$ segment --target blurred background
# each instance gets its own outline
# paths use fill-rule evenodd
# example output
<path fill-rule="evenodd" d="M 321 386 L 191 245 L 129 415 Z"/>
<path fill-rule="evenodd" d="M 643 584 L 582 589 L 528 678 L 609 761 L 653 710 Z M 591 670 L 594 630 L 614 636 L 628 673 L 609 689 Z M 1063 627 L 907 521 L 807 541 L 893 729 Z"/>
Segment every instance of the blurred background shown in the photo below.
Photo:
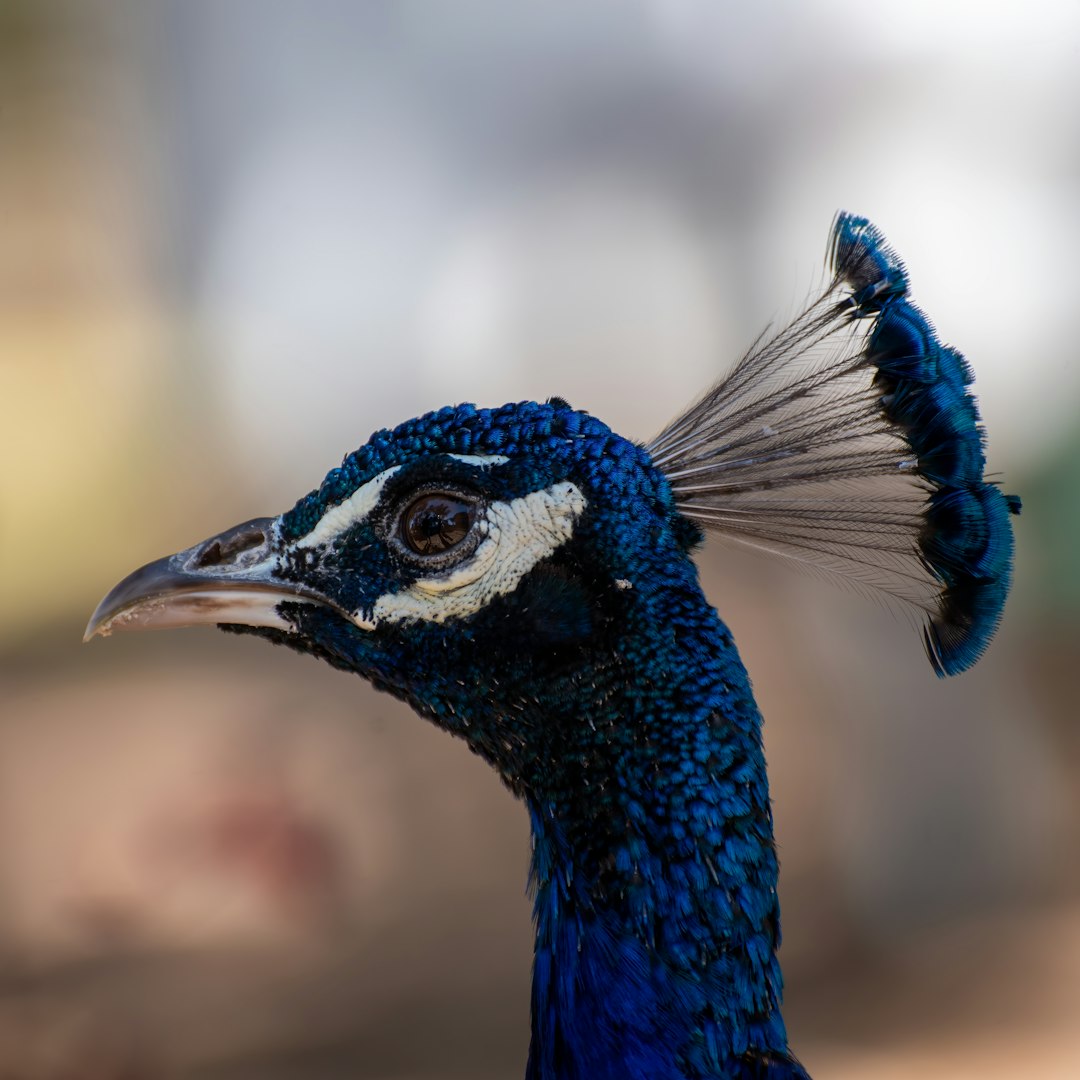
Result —
<path fill-rule="evenodd" d="M 1076 724 L 1080 658 L 1080 366 L 1075 355 L 1075 255 L 1080 239 L 1080 7 L 1068 0 L 1007 4 L 626 0 L 615 2 L 156 0 L 0 0 L 0 1075 L 7 1080 L 278 1080 L 521 1076 L 528 1039 L 529 926 L 526 817 L 477 759 L 360 681 L 256 641 L 197 630 L 79 643 L 92 606 L 128 570 L 236 522 L 285 509 L 373 430 L 446 403 L 562 396 L 643 440 L 739 356 L 766 323 L 793 313 L 819 281 L 828 225 L 839 207 L 872 216 L 908 261 L 918 301 L 974 364 L 993 468 L 1023 497 L 1015 588 L 1004 627 L 982 665 L 947 684 L 935 679 L 907 623 L 847 593 L 714 543 L 700 559 L 707 589 L 738 638 L 765 715 L 782 862 L 787 1010 L 794 1048 L 821 1080 L 1080 1076 L 1080 725 Z"/>

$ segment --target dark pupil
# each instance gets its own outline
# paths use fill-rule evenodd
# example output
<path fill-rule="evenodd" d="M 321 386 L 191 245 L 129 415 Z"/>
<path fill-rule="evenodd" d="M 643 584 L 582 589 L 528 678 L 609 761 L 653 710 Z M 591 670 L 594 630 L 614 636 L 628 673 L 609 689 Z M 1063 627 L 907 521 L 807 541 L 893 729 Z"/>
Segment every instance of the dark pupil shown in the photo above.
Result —
<path fill-rule="evenodd" d="M 402 523 L 403 537 L 409 548 L 417 553 L 425 555 L 440 553 L 460 543 L 467 535 L 473 523 L 473 505 L 451 495 L 431 494 L 420 497 L 405 512 Z"/>

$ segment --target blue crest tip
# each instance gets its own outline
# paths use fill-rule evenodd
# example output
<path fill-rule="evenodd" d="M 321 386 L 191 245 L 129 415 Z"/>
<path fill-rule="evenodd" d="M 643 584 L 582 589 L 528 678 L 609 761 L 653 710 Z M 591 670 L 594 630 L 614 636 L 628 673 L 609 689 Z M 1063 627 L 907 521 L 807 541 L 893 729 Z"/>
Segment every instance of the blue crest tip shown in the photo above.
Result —
<path fill-rule="evenodd" d="M 942 587 L 937 609 L 925 629 L 925 645 L 932 665 L 939 675 L 957 674 L 972 666 L 984 652 L 1000 622 L 1012 575 L 1013 539 L 1010 515 L 1020 513 L 1020 498 L 1005 494 L 984 479 L 985 439 L 976 401 L 969 389 L 974 375 L 960 351 L 941 343 L 929 318 L 908 299 L 909 280 L 905 266 L 878 229 L 865 218 L 840 212 L 833 225 L 829 261 L 836 281 L 849 291 L 850 318 L 873 318 L 865 354 L 866 362 L 876 369 L 873 385 L 881 391 L 880 408 L 916 453 L 916 472 L 931 488 L 919 542 L 920 557 Z"/>
<path fill-rule="evenodd" d="M 902 260 L 887 243 L 882 233 L 866 218 L 842 212 L 834 220 L 829 258 L 829 265 L 836 277 L 846 283 L 851 292 L 850 302 L 860 315 L 875 314 L 889 300 L 905 294 L 908 288 L 908 276 Z"/>

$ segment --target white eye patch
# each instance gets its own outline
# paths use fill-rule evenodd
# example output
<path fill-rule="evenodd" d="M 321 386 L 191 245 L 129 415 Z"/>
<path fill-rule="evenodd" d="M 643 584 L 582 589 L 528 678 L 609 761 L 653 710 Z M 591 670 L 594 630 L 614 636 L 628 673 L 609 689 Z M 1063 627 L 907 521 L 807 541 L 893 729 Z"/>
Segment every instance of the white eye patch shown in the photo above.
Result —
<path fill-rule="evenodd" d="M 328 510 L 309 533 L 297 540 L 295 546 L 299 548 L 312 548 L 329 545 L 338 536 L 368 517 L 378 503 L 383 488 L 388 480 L 399 471 L 400 465 L 386 470 L 361 486 L 345 500 Z"/>
<path fill-rule="evenodd" d="M 331 545 L 333 540 L 367 518 L 378 504 L 384 487 L 388 480 L 400 470 L 401 466 L 394 466 L 379 474 L 361 486 L 346 499 L 329 509 L 310 532 L 296 541 L 296 548 L 312 548 Z M 509 459 L 501 455 L 482 456 L 450 454 L 446 456 L 466 464 L 487 467 L 506 463 Z"/>
<path fill-rule="evenodd" d="M 378 624 L 417 620 L 439 623 L 475 614 L 494 598 L 512 592 L 531 569 L 572 537 L 574 525 L 587 504 L 582 492 L 569 481 L 508 501 L 490 503 L 477 526 L 483 538 L 469 559 L 439 574 L 415 581 L 405 590 L 380 597 L 367 618 L 362 611 L 353 613 L 352 620 L 361 629 L 373 630 Z"/>

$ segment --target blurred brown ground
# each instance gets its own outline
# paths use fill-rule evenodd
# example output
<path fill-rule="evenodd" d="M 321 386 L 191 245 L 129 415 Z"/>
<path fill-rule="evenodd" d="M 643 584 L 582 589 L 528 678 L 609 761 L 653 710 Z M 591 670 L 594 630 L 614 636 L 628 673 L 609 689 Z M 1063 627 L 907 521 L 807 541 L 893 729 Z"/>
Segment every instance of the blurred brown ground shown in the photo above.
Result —
<path fill-rule="evenodd" d="M 841 198 L 965 224 L 968 206 L 1030 206 L 1056 223 L 1049 247 L 1069 251 L 1077 220 L 1055 209 L 1075 196 L 1077 69 L 1016 33 L 965 45 L 973 26 L 934 53 L 898 43 L 887 14 L 793 7 L 790 34 L 752 12 L 698 34 L 661 3 L 594 21 L 559 3 L 513 18 L 492 2 L 447 19 L 412 4 L 209 4 L 0 1 L 0 1080 L 251 1080 L 521 1076 L 527 1046 L 530 937 L 525 816 L 477 759 L 360 681 L 256 641 L 199 630 L 78 644 L 99 595 L 136 565 L 247 517 L 281 510 L 373 428 L 460 395 L 485 401 L 556 391 L 642 437 L 778 310 L 769 221 L 812 220 L 811 241 Z M 932 678 L 910 627 L 857 597 L 713 544 L 701 559 L 707 591 L 735 631 L 763 709 L 781 849 L 787 1010 L 793 1045 L 818 1079 L 1080 1077 L 1080 753 L 1076 701 L 1080 632 L 1080 475 L 1069 273 L 1030 251 L 997 213 L 1002 263 L 1044 267 L 1031 295 L 940 314 L 977 367 L 995 457 L 1025 499 L 1015 592 L 1000 638 L 974 673 L 944 684 Z M 890 109 L 902 110 L 888 176 L 852 174 Z M 523 315 L 474 286 L 519 272 L 535 304 Z M 925 302 L 936 314 L 985 270 L 975 258 Z M 925 138 L 941 153 L 940 204 L 911 192 L 925 175 Z M 1045 49 L 1076 39 L 1076 19 L 1049 3 Z M 1020 355 L 1029 367 L 1038 386 L 994 381 Z M 1038 316 L 1021 341 L 1007 318 L 1027 301 Z M 1028 120 L 1050 102 L 1067 111 L 1041 133 Z M 949 238 L 917 270 L 950 264 Z M 817 248 L 783 241 L 800 268 Z M 447 193 L 464 189 L 477 202 L 465 214 Z M 833 62 L 857 45 L 867 67 Z M 995 90 L 1014 65 L 1029 78 Z"/>

